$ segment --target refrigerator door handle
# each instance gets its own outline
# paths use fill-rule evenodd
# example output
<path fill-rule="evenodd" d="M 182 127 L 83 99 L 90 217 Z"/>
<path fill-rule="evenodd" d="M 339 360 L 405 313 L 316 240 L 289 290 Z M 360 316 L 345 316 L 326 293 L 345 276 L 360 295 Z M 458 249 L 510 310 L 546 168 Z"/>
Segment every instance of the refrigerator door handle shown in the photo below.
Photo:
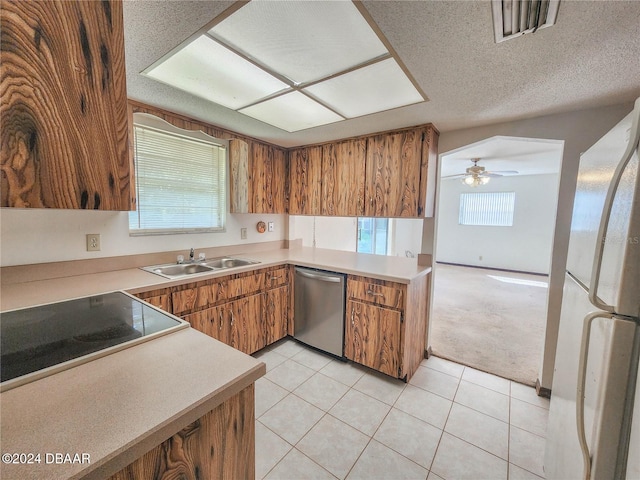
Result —
<path fill-rule="evenodd" d="M 580 351 L 577 388 L 576 405 L 576 417 L 579 442 L 583 457 L 584 467 L 584 480 L 590 480 L 591 474 L 591 454 L 587 443 L 584 418 L 584 406 L 587 364 L 592 323 L 597 318 L 606 318 L 610 319 L 614 316 L 607 312 L 601 312 L 599 311 L 590 313 L 585 317 L 584 322 Z"/>
<path fill-rule="evenodd" d="M 595 249 L 591 280 L 589 291 L 589 300 L 595 307 L 608 312 L 614 312 L 615 307 L 602 302 L 597 296 L 605 244 L 608 227 L 616 192 L 627 165 L 633 156 L 634 151 L 637 149 L 640 138 L 640 97 L 635 102 L 632 121 L 631 134 L 626 150 L 614 173 L 608 189 L 603 208 L 603 213 L 600 222 L 598 234 Z"/>

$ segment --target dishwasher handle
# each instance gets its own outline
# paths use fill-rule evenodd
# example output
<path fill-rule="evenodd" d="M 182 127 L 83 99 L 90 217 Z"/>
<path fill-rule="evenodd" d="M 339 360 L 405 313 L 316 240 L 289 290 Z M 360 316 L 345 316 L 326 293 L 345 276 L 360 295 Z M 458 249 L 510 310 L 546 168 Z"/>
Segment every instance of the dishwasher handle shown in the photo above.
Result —
<path fill-rule="evenodd" d="M 300 270 L 296 268 L 296 273 L 304 277 L 321 281 L 333 283 L 339 283 L 342 281 L 342 277 L 339 277 L 322 274 L 315 274 Z"/>

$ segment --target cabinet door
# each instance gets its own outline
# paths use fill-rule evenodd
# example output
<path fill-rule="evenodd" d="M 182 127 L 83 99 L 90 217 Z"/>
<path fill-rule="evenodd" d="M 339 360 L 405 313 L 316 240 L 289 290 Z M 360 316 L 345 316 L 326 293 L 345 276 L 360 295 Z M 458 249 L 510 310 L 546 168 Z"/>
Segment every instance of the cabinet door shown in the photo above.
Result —
<path fill-rule="evenodd" d="M 289 153 L 290 184 L 289 207 L 289 213 L 293 215 L 319 215 L 321 211 L 322 155 L 323 146 L 317 146 L 315 147 L 307 147 L 291 150 Z"/>
<path fill-rule="evenodd" d="M 229 329 L 229 345 L 245 353 L 250 354 L 262 349 L 265 345 L 265 332 L 262 321 L 261 294 L 256 294 L 236 300 L 222 306 L 225 310 L 224 314 L 228 321 Z"/>
<path fill-rule="evenodd" d="M 287 172 L 286 157 L 284 151 L 270 145 L 253 143 L 251 149 L 249 199 L 250 203 L 249 213 L 286 213 L 286 182 Z"/>
<path fill-rule="evenodd" d="M 289 301 L 289 286 L 287 285 L 267 291 L 263 297 L 264 304 L 263 309 L 265 317 L 264 322 L 266 337 L 266 345 L 273 343 L 287 335 L 288 329 Z"/>
<path fill-rule="evenodd" d="M 121 1 L 77 2 L 48 0 L 43 2 L 3 1 L 0 12 L 2 33 L 0 89 L 3 93 L 0 101 L 2 168 L 0 184 L 0 206 L 72 209 L 130 210 L 135 201 L 128 141 L 127 103 L 125 77 L 123 11 Z"/>
<path fill-rule="evenodd" d="M 347 304 L 345 336 L 345 356 L 351 360 L 395 377 L 400 377 L 400 345 L 401 315 L 398 311 L 366 304 L 357 301 L 349 300 Z"/>
<path fill-rule="evenodd" d="M 225 316 L 225 305 L 220 306 L 211 308 L 184 316 L 183 319 L 190 323 L 191 327 L 195 329 L 227 344 L 230 344 L 230 323 Z"/>
<path fill-rule="evenodd" d="M 366 143 L 365 139 L 357 139 L 336 143 L 323 145 L 322 170 L 322 215 L 337 216 L 363 216 L 364 210 Z"/>
<path fill-rule="evenodd" d="M 425 129 L 416 129 L 396 133 L 376 135 L 368 138 L 367 143 L 365 216 L 376 217 L 418 217 L 419 194 L 422 156 L 422 134 Z"/>
<path fill-rule="evenodd" d="M 167 292 L 167 294 L 156 295 L 145 298 L 141 298 L 146 302 L 163 310 L 170 313 L 171 311 L 171 307 L 170 296 Z"/>

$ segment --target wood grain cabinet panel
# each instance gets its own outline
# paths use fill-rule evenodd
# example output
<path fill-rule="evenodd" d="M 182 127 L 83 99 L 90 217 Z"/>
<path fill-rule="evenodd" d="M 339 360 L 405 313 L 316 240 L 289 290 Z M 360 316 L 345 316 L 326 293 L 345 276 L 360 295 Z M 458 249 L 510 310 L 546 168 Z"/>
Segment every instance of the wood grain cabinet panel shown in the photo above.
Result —
<path fill-rule="evenodd" d="M 255 414 L 254 385 L 252 384 L 165 441 L 109 478 L 109 480 L 184 479 L 211 479 L 230 480 L 255 478 Z"/>
<path fill-rule="evenodd" d="M 286 213 L 286 189 L 287 167 L 286 156 L 284 150 L 265 144 L 253 143 L 250 150 L 250 184 L 249 193 L 252 206 L 250 213 Z"/>
<path fill-rule="evenodd" d="M 401 354 L 400 350 L 401 344 L 401 313 L 398 311 L 366 304 L 349 299 L 347 303 L 347 317 L 345 332 L 345 356 L 354 361 L 395 377 L 402 377 L 400 365 Z"/>
<path fill-rule="evenodd" d="M 225 317 L 225 305 L 211 308 L 183 316 L 183 320 L 189 322 L 191 327 L 216 339 L 229 345 L 231 341 L 231 326 L 228 317 Z"/>
<path fill-rule="evenodd" d="M 428 315 L 429 276 L 425 275 L 414 279 L 407 285 L 378 279 L 349 275 L 347 279 L 347 307 L 345 323 L 345 356 L 352 360 L 390 375 L 408 381 L 418 368 L 425 354 Z"/>
<path fill-rule="evenodd" d="M 321 211 L 322 173 L 322 164 L 323 146 L 312 146 L 294 149 L 289 151 L 289 213 L 293 215 L 319 215 Z"/>
<path fill-rule="evenodd" d="M 323 146 L 322 165 L 322 215 L 335 216 L 362 216 L 364 212 L 365 178 L 366 144 L 365 139 L 355 139 L 336 143 L 327 144 Z"/>
<path fill-rule="evenodd" d="M 288 204 L 287 197 L 287 191 L 288 171 L 286 155 L 283 149 L 271 145 L 254 142 L 249 142 L 239 139 L 231 139 L 229 148 L 231 213 L 286 213 Z"/>
<path fill-rule="evenodd" d="M 270 290 L 264 293 L 263 299 L 264 323 L 266 338 L 266 345 L 273 343 L 287 336 L 288 330 L 289 311 L 290 293 L 289 286 L 286 285 L 281 287 Z"/>
<path fill-rule="evenodd" d="M 229 345 L 247 354 L 251 354 L 263 348 L 266 344 L 266 334 L 261 313 L 262 311 L 261 294 L 256 294 L 233 301 L 218 308 L 224 308 L 224 315 L 228 318 L 229 324 Z"/>
<path fill-rule="evenodd" d="M 289 320 L 291 299 L 289 294 L 290 270 L 288 266 L 266 268 L 250 272 L 207 280 L 178 287 L 172 293 L 173 314 L 180 316 L 190 323 L 192 327 L 245 353 L 251 354 L 287 335 Z"/>
<path fill-rule="evenodd" d="M 2 119 L 1 145 L 0 206 L 70 209 L 129 210 L 135 205 L 135 197 L 132 162 L 129 153 L 124 45 L 123 10 L 121 1 L 109 0 L 98 2 L 48 0 L 42 2 L 5 0 L 0 10 L 2 37 L 0 52 L 1 73 L 0 78 L 0 115 Z"/>
<path fill-rule="evenodd" d="M 423 129 L 403 131 L 397 133 L 376 135 L 368 138 L 367 143 L 366 176 L 366 194 L 365 215 L 373 217 L 418 217 L 419 196 L 422 152 Z"/>

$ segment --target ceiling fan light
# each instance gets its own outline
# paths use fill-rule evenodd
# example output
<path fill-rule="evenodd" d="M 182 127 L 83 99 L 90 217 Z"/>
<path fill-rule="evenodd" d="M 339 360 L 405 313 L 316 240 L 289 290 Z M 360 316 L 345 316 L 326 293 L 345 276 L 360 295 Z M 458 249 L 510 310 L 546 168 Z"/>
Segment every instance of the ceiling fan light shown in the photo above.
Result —
<path fill-rule="evenodd" d="M 462 179 L 462 183 L 468 186 L 473 186 L 474 182 L 474 177 L 472 176 L 467 176 Z"/>
<path fill-rule="evenodd" d="M 484 177 L 479 177 L 480 183 L 481 185 L 485 185 L 489 183 L 491 178 L 487 176 L 482 176 Z"/>

